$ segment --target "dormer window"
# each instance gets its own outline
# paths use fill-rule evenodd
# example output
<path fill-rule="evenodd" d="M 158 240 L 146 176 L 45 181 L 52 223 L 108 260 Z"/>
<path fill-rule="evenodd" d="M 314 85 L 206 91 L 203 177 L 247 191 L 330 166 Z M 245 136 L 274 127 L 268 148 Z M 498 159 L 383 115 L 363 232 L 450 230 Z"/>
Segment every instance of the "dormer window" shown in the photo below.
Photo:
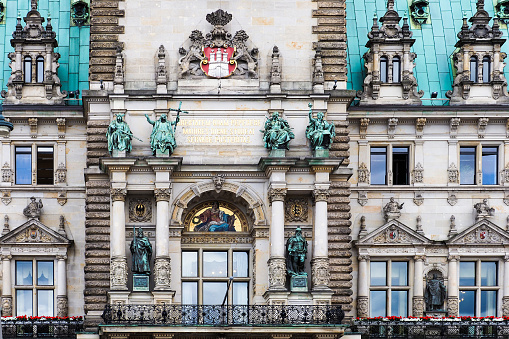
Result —
<path fill-rule="evenodd" d="M 395 83 L 400 83 L 401 81 L 401 61 L 399 56 L 397 56 L 392 59 L 392 82 Z"/>
<path fill-rule="evenodd" d="M 386 56 L 382 56 L 380 59 L 380 81 L 383 83 L 387 83 L 388 81 L 388 59 Z"/>
<path fill-rule="evenodd" d="M 478 81 L 478 60 L 476 56 L 472 56 L 470 59 L 470 81 L 477 83 Z"/>
<path fill-rule="evenodd" d="M 36 60 L 36 82 L 38 83 L 42 83 L 44 80 L 44 59 L 42 56 L 38 56 Z"/>
<path fill-rule="evenodd" d="M 24 82 L 27 83 L 31 83 L 32 79 L 32 61 L 31 57 L 26 56 L 24 59 Z"/>
<path fill-rule="evenodd" d="M 482 78 L 483 83 L 489 83 L 491 79 L 490 80 L 491 68 L 491 58 L 488 56 L 484 56 L 483 59 Z"/>

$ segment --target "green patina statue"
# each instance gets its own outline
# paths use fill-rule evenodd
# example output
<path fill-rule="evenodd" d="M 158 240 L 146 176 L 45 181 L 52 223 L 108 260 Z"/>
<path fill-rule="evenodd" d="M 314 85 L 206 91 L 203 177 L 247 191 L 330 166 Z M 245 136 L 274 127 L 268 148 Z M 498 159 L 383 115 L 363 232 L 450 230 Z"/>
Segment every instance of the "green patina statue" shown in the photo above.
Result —
<path fill-rule="evenodd" d="M 287 273 L 292 276 L 296 276 L 301 275 L 307 276 L 307 273 L 305 271 L 305 262 L 307 255 L 307 251 L 308 243 L 302 235 L 302 230 L 299 228 L 297 228 L 294 236 L 290 237 L 287 241 L 286 246 L 286 261 Z"/>
<path fill-rule="evenodd" d="M 294 139 L 295 136 L 291 128 L 286 120 L 282 118 L 280 118 L 278 112 L 274 112 L 271 117 L 267 118 L 265 125 L 265 129 L 260 131 L 264 133 L 263 140 L 265 143 L 265 147 L 272 150 L 281 149 L 285 149 L 289 150 L 288 142 L 292 139 Z"/>
<path fill-rule="evenodd" d="M 144 236 L 143 231 L 141 227 L 139 227 L 137 232 L 134 226 L 134 234 L 133 239 L 130 245 L 130 249 L 132 256 L 132 272 L 138 274 L 144 274 L 149 275 L 151 271 L 150 268 L 150 262 L 152 254 L 152 246 L 148 238 Z"/>
<path fill-rule="evenodd" d="M 312 148 L 315 150 L 320 149 L 329 149 L 332 143 L 335 136 L 335 127 L 333 123 L 330 123 L 324 120 L 324 112 L 318 112 L 316 120 L 312 116 L 312 104 L 310 103 L 308 104 L 309 110 L 309 123 L 306 129 L 306 137 L 310 140 Z"/>
<path fill-rule="evenodd" d="M 172 154 L 174 150 L 177 146 L 174 134 L 178 123 L 180 120 L 178 114 L 174 122 L 168 121 L 167 114 L 162 114 L 160 118 L 156 121 L 152 121 L 146 113 L 145 115 L 146 119 L 150 124 L 154 126 L 150 138 L 150 144 L 154 155 L 156 154 L 156 150 L 159 150 L 159 152 L 164 153 L 168 150 L 170 155 Z"/>
<path fill-rule="evenodd" d="M 110 124 L 108 128 L 106 133 L 108 144 L 108 149 L 110 153 L 114 150 L 130 152 L 132 148 L 131 142 L 133 137 L 132 133 L 127 123 L 122 119 L 126 114 L 116 114 L 115 118 Z"/>

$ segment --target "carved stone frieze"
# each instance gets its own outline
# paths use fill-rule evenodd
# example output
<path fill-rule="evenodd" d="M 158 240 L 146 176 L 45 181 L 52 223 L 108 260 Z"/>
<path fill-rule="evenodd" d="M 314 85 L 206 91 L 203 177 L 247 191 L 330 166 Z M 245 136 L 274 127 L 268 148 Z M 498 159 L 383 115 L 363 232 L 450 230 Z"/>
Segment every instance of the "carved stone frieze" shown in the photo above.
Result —
<path fill-rule="evenodd" d="M 459 118 L 451 118 L 450 121 L 450 138 L 456 138 L 461 119 Z"/>
<path fill-rule="evenodd" d="M 489 120 L 489 118 L 483 117 L 478 119 L 478 137 L 480 138 L 484 138 L 486 132 L 486 128 L 488 124 Z"/>
<path fill-rule="evenodd" d="M 148 198 L 130 198 L 129 201 L 128 212 L 129 210 L 129 222 L 152 222 L 152 200 Z"/>
<path fill-rule="evenodd" d="M 423 204 L 424 200 L 424 199 L 421 192 L 415 192 L 414 195 L 413 201 L 417 206 L 421 206 Z"/>
<path fill-rule="evenodd" d="M 284 201 L 286 196 L 287 190 L 286 188 L 275 188 L 271 187 L 269 190 L 268 194 L 269 202 L 271 203 L 274 201 Z"/>
<path fill-rule="evenodd" d="M 111 191 L 111 197 L 112 201 L 125 201 L 126 196 L 127 194 L 127 190 L 124 188 L 112 188 Z"/>
<path fill-rule="evenodd" d="M 311 260 L 312 281 L 312 285 L 314 290 L 321 289 L 328 289 L 329 287 L 330 276 L 329 263 L 329 258 L 315 258 Z"/>
<path fill-rule="evenodd" d="M 313 192 L 313 198 L 315 202 L 323 201 L 327 202 L 328 198 L 330 195 L 330 191 L 327 189 L 315 189 Z"/>
<path fill-rule="evenodd" d="M 358 193 L 358 197 L 357 202 L 358 200 L 359 205 L 364 206 L 367 204 L 368 200 L 368 198 L 367 191 L 359 191 Z"/>
<path fill-rule="evenodd" d="M 286 283 L 286 264 L 284 258 L 270 258 L 268 262 L 269 274 L 269 290 L 279 290 L 286 289 L 285 285 Z"/>
<path fill-rule="evenodd" d="M 12 200 L 11 196 L 11 192 L 6 190 L 3 190 L 1 199 L 3 204 L 5 205 L 9 205 L 10 204 Z"/>
<path fill-rule="evenodd" d="M 454 317 L 458 316 L 459 312 L 459 302 L 458 297 L 448 297 L 447 300 L 447 306 L 448 316 L 452 316 Z"/>
<path fill-rule="evenodd" d="M 182 244 L 234 244 L 236 243 L 249 244 L 253 242 L 253 238 L 248 236 L 240 236 L 236 234 L 228 235 L 230 234 L 225 235 L 217 236 L 210 234 L 189 234 L 182 237 L 181 240 Z M 254 237 L 263 237 L 268 238 L 268 231 L 257 230 Z M 234 231 L 230 233 L 235 233 Z"/>
<path fill-rule="evenodd" d="M 5 182 L 12 182 L 13 176 L 13 172 L 11 169 L 10 165 L 6 162 L 5 162 L 2 168 L 2 181 Z"/>
<path fill-rule="evenodd" d="M 458 201 L 457 197 L 455 193 L 449 192 L 448 199 L 447 197 L 447 202 L 452 206 L 454 206 L 457 202 Z"/>
<path fill-rule="evenodd" d="M 422 138 L 423 133 L 423 129 L 427 121 L 426 118 L 417 118 L 416 121 L 416 137 L 418 138 Z"/>
<path fill-rule="evenodd" d="M 23 243 L 30 243 L 39 242 L 48 243 L 52 242 L 53 238 L 48 234 L 42 230 L 36 225 L 34 224 L 29 227 L 24 231 L 17 234 L 16 238 L 16 242 Z"/>
<path fill-rule="evenodd" d="M 448 169 L 448 182 L 451 183 L 459 183 L 459 173 L 458 169 L 455 164 L 456 163 L 451 163 L 451 164 Z"/>
<path fill-rule="evenodd" d="M 423 172 L 424 170 L 422 164 L 419 162 L 418 162 L 413 171 L 413 183 L 423 183 Z"/>
<path fill-rule="evenodd" d="M 423 317 L 424 315 L 424 299 L 423 297 L 415 296 L 413 297 L 412 312 L 412 316 L 417 317 Z"/>
<path fill-rule="evenodd" d="M 366 139 L 367 129 L 369 125 L 370 119 L 368 118 L 361 118 L 360 121 L 360 128 L 359 133 L 360 131 L 360 138 L 362 139 Z"/>
<path fill-rule="evenodd" d="M 364 183 L 369 184 L 369 180 L 370 174 L 368 169 L 365 163 L 363 162 L 359 165 L 358 172 L 358 182 L 360 183 Z"/>
<path fill-rule="evenodd" d="M 112 258 L 110 266 L 110 290 L 127 290 L 127 278 L 128 274 L 127 267 L 127 262 L 125 257 L 120 257 L 116 258 Z"/>
<path fill-rule="evenodd" d="M 66 181 L 67 170 L 65 164 L 61 162 L 55 171 L 55 183 L 58 184 L 65 183 Z"/>
<path fill-rule="evenodd" d="M 67 317 L 68 315 L 68 300 L 67 296 L 58 296 L 57 299 L 57 316 L 60 317 Z"/>
<path fill-rule="evenodd" d="M 369 316 L 369 300 L 367 296 L 361 296 L 357 297 L 357 316 L 361 318 L 364 318 Z"/>
<path fill-rule="evenodd" d="M 216 174 L 212 179 L 216 192 L 220 192 L 222 189 L 223 185 L 225 181 L 225 176 L 222 174 Z"/>
<path fill-rule="evenodd" d="M 1 316 L 6 317 L 12 316 L 13 315 L 12 308 L 12 297 L 8 296 L 2 296 L 2 311 Z"/>
<path fill-rule="evenodd" d="M 155 290 L 170 290 L 171 274 L 170 258 L 156 258 L 154 265 L 154 274 Z"/>
<path fill-rule="evenodd" d="M 502 302 L 502 316 L 504 317 L 508 317 L 509 315 L 509 296 L 504 296 Z"/>
<path fill-rule="evenodd" d="M 308 198 L 289 198 L 285 204 L 285 221 L 290 222 L 308 222 Z"/>

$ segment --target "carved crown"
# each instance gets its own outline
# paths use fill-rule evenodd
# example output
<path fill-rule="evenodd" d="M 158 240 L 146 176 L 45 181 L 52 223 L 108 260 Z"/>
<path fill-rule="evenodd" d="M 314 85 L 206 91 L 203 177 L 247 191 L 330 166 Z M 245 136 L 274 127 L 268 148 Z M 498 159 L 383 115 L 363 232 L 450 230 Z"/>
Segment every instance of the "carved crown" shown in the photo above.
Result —
<path fill-rule="evenodd" d="M 218 10 L 212 13 L 207 14 L 206 17 L 207 22 L 215 26 L 224 26 L 229 23 L 232 19 L 232 15 L 227 12 L 222 10 L 223 9 L 218 9 Z"/>

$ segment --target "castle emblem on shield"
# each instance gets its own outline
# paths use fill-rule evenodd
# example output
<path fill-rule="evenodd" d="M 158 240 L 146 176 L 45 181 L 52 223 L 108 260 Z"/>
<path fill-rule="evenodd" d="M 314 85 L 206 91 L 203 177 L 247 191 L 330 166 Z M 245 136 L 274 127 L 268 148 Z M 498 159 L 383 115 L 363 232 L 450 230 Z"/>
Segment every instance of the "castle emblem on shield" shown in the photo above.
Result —
<path fill-rule="evenodd" d="M 237 66 L 237 61 L 232 59 L 235 52 L 235 47 L 204 47 L 203 52 L 205 59 L 201 60 L 200 66 L 203 71 L 207 76 L 215 78 L 224 78 L 230 76 L 235 70 Z"/>

